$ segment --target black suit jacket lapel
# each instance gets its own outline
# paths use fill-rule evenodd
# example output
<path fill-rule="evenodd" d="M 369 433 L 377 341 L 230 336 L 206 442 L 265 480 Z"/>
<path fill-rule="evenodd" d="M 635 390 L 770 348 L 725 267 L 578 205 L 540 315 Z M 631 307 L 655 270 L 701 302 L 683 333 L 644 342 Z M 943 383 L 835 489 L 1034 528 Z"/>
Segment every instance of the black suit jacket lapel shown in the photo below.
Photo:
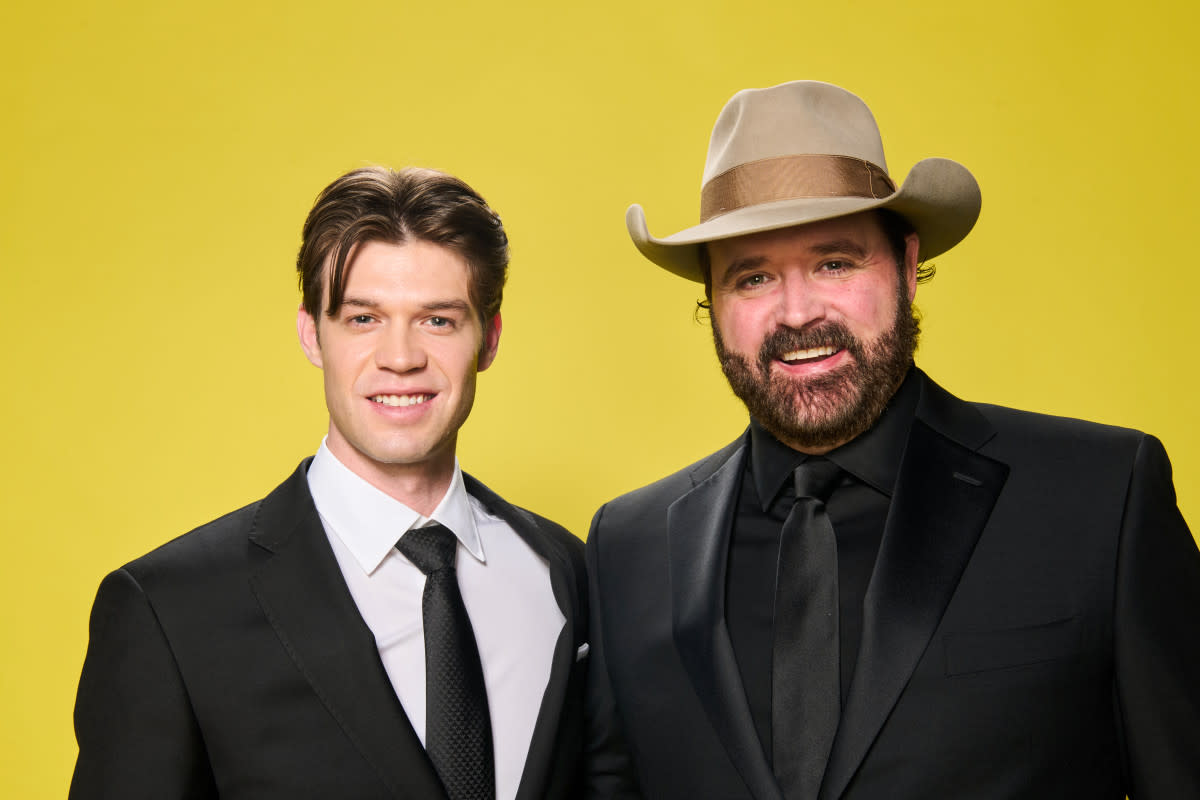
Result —
<path fill-rule="evenodd" d="M 294 474 L 262 502 L 249 537 L 253 543 L 273 553 L 249 582 L 267 618 L 300 671 L 356 748 L 398 797 L 445 798 L 441 786 L 383 668 L 373 636 L 360 615 L 343 579 L 308 490 L 306 460 Z"/>
<path fill-rule="evenodd" d="M 820 793 L 822 798 L 840 798 L 914 671 L 942 617 L 1008 475 L 1008 466 L 974 452 L 993 435 L 990 426 L 976 410 L 946 393 L 922 375 L 922 396 L 903 458 L 876 565 L 864 599 L 863 637 L 851 686 Z"/>
<path fill-rule="evenodd" d="M 583 573 L 582 547 L 575 560 L 561 542 L 542 529 L 538 519 L 508 502 L 468 474 L 462 474 L 469 493 L 505 522 L 549 565 L 551 590 L 565 619 L 553 652 L 550 673 L 542 699 L 517 793 L 517 800 L 539 800 L 543 798 L 560 748 L 568 752 L 578 752 L 582 744 L 573 747 L 564 740 L 563 723 L 567 714 L 565 710 L 578 649 L 582 645 L 580 632 L 587 630 L 587 594 L 581 584 Z M 572 711 L 582 723 L 582 707 Z M 582 680 L 582 671 L 576 678 Z"/>
<path fill-rule="evenodd" d="M 748 434 L 707 460 L 693 475 L 694 489 L 674 502 L 668 509 L 669 563 L 673 633 L 681 661 L 718 736 L 743 780 L 756 798 L 782 798 L 754 726 L 726 624 L 724 612 L 726 566 L 733 519 L 748 442 Z"/>
<path fill-rule="evenodd" d="M 583 572 L 581 549 L 577 564 L 573 564 L 571 554 L 563 544 L 541 529 L 535 517 L 509 503 L 471 476 L 463 474 L 468 492 L 511 526 L 534 551 L 548 563 L 553 593 L 565 620 L 553 652 L 550 676 L 538 715 L 517 795 L 518 800 L 534 800 L 542 797 L 549 775 L 555 764 L 555 753 L 561 747 L 572 750 L 561 738 L 560 724 L 564 717 L 564 708 L 579 646 L 583 644 L 577 632 L 586 630 L 587 611 L 585 590 L 580 582 Z"/>

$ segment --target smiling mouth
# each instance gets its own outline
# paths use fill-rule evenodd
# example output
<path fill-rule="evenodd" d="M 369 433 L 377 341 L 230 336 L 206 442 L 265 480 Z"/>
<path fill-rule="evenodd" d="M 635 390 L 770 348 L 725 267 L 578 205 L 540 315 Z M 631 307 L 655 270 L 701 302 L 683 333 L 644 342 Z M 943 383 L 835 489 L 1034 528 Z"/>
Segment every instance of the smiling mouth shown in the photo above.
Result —
<path fill-rule="evenodd" d="M 403 407 L 421 404 L 431 399 L 435 395 L 429 394 L 419 394 L 401 395 L 388 394 L 384 395 L 376 395 L 369 398 L 372 402 L 391 407 Z"/>
<path fill-rule="evenodd" d="M 789 365 L 795 365 L 818 362 L 832 356 L 842 350 L 831 345 L 825 345 L 806 349 L 795 350 L 783 353 L 779 356 L 779 360 Z"/>

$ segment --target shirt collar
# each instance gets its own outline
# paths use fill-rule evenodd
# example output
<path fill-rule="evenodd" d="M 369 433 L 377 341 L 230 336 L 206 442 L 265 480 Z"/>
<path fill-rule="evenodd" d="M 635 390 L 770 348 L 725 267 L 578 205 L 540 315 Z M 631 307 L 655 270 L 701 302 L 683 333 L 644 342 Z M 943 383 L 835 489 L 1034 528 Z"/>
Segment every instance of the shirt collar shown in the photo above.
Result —
<path fill-rule="evenodd" d="M 920 394 L 920 383 L 914 376 L 915 370 L 911 369 L 875 424 L 861 435 L 824 455 L 842 469 L 886 495 L 891 496 Z M 780 442 L 752 418 L 750 426 L 751 436 L 750 463 L 762 508 L 766 510 L 796 467 L 807 457 Z"/>
<path fill-rule="evenodd" d="M 456 457 L 450 486 L 429 519 L 369 483 L 340 462 L 323 441 L 308 469 L 307 480 L 314 503 L 327 528 L 345 544 L 365 573 L 371 574 L 392 551 L 401 534 L 435 520 L 452 531 L 466 550 L 482 563 L 486 560 L 468 493 Z"/>

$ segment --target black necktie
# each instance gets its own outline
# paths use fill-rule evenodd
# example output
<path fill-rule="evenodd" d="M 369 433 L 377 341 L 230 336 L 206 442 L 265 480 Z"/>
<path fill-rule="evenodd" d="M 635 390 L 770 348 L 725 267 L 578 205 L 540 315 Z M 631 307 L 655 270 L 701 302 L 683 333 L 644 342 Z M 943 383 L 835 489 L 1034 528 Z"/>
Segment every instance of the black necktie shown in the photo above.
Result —
<path fill-rule="evenodd" d="M 427 576 L 422 598 L 422 605 L 426 667 L 426 750 L 451 800 L 495 800 L 494 761 L 489 711 L 480 658 L 472 627 L 460 594 L 455 566 L 457 538 L 441 524 L 410 530 L 401 537 L 396 547 Z"/>
<path fill-rule="evenodd" d="M 787 800 L 816 800 L 840 715 L 837 548 L 833 528 L 824 505 L 840 477 L 839 467 L 823 458 L 809 458 L 794 471 L 796 501 L 782 528 L 776 589 L 772 679 L 772 731 L 774 771 Z"/>

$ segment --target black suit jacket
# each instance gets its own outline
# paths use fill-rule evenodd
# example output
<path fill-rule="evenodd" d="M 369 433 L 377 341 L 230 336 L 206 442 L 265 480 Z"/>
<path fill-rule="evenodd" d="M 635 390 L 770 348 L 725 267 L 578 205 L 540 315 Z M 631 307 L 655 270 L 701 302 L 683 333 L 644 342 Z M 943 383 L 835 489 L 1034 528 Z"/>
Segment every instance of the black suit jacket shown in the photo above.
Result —
<path fill-rule="evenodd" d="M 92 613 L 89 645 L 74 711 L 80 751 L 70 792 L 71 798 L 444 798 L 443 790 L 388 680 L 373 638 L 348 591 L 308 491 L 305 460 L 289 479 L 264 499 L 199 528 L 108 575 L 101 584 Z M 575 798 L 583 739 L 583 689 L 587 666 L 576 654 L 588 636 L 582 543 L 558 525 L 509 504 L 468 476 L 467 491 L 507 522 L 549 563 L 553 592 L 566 619 L 554 652 L 551 676 L 542 703 L 520 786 L 519 798 Z"/>
<path fill-rule="evenodd" d="M 961 402 L 918 373 L 922 389 L 865 603 L 860 652 L 821 790 L 821 800 L 894 800 L 940 798 L 1153 798 L 1200 798 L 1200 554 L 1176 506 L 1168 459 L 1158 441 L 1139 432 Z M 592 673 L 589 683 L 589 797 L 782 799 L 753 724 L 724 619 L 725 567 L 747 436 L 698 463 L 606 505 L 596 514 L 587 545 L 592 593 Z"/>

